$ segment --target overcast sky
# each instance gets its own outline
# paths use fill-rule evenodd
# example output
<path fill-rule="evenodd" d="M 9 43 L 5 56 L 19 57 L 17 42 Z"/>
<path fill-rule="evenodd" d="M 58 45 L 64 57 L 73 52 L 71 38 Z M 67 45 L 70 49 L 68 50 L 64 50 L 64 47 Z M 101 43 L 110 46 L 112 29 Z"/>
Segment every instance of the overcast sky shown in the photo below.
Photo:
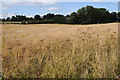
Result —
<path fill-rule="evenodd" d="M 2 2 L 2 7 L 0 7 L 0 13 L 2 13 L 2 16 L 1 14 L 0 18 L 5 17 L 9 17 L 7 16 L 11 17 L 13 15 L 25 15 L 29 17 L 33 17 L 33 15 L 40 14 L 38 15 L 43 15 L 48 13 L 61 14 L 66 15 L 72 13 L 70 12 L 75 12 L 79 9 L 88 5 L 90 5 L 94 7 L 101 8 L 105 8 L 111 12 L 115 11 L 116 13 L 118 10 L 118 0 L 114 0 L 114 3 L 113 0 L 105 0 L 107 1 L 101 0 L 94 0 L 94 3 L 93 0 L 89 0 L 89 3 L 88 1 L 87 3 L 88 0 L 84 0 L 84 2 L 81 0 L 81 2 L 78 0 L 74 0 L 74 2 L 73 2 L 69 0 L 68 1 L 66 0 L 67 1 L 64 0 L 64 3 L 63 1 L 61 2 L 54 0 L 49 1 L 47 0 L 41 0 L 43 1 L 37 0 L 23 0 L 25 1 L 21 0 L 11 0 L 11 2 L 7 1 L 9 0 L 5 0 L 3 1 Z"/>

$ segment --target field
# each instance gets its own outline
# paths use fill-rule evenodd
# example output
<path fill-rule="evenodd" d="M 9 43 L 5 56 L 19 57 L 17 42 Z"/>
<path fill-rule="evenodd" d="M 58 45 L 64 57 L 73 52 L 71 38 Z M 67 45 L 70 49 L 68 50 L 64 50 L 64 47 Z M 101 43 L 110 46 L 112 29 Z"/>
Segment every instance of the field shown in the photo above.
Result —
<path fill-rule="evenodd" d="M 26 25 L 18 24 L 3 24 L 2 27 L 2 34 L 0 34 L 1 37 L 2 35 L 2 68 L 3 76 L 6 78 L 14 77 L 15 78 L 118 78 L 120 75 L 120 66 L 119 57 L 120 55 L 118 51 L 118 23 L 111 23 L 107 24 L 103 24 L 81 25 L 76 25 L 54 24 L 30 24 Z"/>

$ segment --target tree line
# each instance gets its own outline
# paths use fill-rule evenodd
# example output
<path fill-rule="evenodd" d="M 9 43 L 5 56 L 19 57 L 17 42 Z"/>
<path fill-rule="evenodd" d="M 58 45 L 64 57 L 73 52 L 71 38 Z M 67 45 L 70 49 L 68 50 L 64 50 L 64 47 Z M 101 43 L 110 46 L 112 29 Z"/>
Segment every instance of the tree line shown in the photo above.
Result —
<path fill-rule="evenodd" d="M 90 24 L 105 23 L 116 22 L 120 22 L 119 16 L 120 18 L 120 12 L 116 13 L 118 12 L 112 12 L 110 13 L 107 9 L 103 8 L 95 8 L 92 6 L 85 6 L 87 7 L 83 7 L 80 9 L 76 11 L 78 12 L 73 12 L 69 15 L 65 16 L 60 14 L 56 14 L 56 15 L 52 13 L 49 13 L 43 16 L 37 15 L 36 15 L 33 17 L 29 18 L 25 16 L 21 15 L 12 16 L 11 18 L 9 17 L 2 19 L 2 21 L 20 21 L 24 24 L 26 24 L 26 22 L 29 24 L 33 24 L 48 23 L 53 23 L 68 24 Z"/>

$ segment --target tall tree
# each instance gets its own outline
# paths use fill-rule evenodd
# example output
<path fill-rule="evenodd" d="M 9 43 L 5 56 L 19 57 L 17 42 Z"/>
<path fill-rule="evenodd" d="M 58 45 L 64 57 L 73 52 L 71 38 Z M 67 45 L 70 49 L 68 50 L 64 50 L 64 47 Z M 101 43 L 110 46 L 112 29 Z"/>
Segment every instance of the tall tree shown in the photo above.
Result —
<path fill-rule="evenodd" d="M 35 15 L 34 18 L 35 21 L 40 21 L 41 19 L 40 15 Z"/>
<path fill-rule="evenodd" d="M 48 14 L 43 16 L 43 20 L 49 20 L 53 18 L 54 18 L 55 15 L 50 13 L 48 13 Z"/>
<path fill-rule="evenodd" d="M 65 19 L 64 15 L 63 15 L 57 14 L 59 15 L 55 15 L 53 19 L 52 19 L 54 23 L 66 23 L 66 19 Z"/>
<path fill-rule="evenodd" d="M 16 21 L 16 17 L 14 16 L 12 16 L 11 19 L 11 21 Z"/>
<path fill-rule="evenodd" d="M 112 12 L 110 18 L 111 16 L 111 22 L 117 22 L 118 20 L 118 14 L 116 12 Z"/>
<path fill-rule="evenodd" d="M 78 16 L 76 12 L 74 12 L 70 14 L 69 21 L 67 21 L 71 24 L 78 24 L 79 23 Z"/>
<path fill-rule="evenodd" d="M 11 21 L 10 17 L 8 17 L 7 16 L 6 21 Z"/>

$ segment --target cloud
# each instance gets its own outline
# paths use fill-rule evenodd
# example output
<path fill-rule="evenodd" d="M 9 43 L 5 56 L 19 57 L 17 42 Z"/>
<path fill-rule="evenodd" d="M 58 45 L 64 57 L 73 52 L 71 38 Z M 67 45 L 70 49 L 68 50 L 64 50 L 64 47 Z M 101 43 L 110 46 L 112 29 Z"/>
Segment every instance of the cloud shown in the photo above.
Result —
<path fill-rule="evenodd" d="M 56 3 L 57 2 L 41 2 L 42 5 L 52 5 Z"/>
<path fill-rule="evenodd" d="M 5 14 L 1 14 L 0 18 L 2 18 L 11 17 L 16 15 L 16 13 L 3 13 Z"/>
<path fill-rule="evenodd" d="M 52 5 L 56 3 L 57 2 L 117 2 L 120 0 L 113 0 L 115 1 L 111 0 L 0 0 L 1 4 L 2 2 L 2 8 L 0 4 L 0 10 L 4 10 L 10 7 L 10 6 L 21 5 L 25 5 L 23 6 L 28 5 L 34 6 L 43 5 L 47 6 L 48 5 Z"/>
<path fill-rule="evenodd" d="M 10 3 L 17 2 L 40 2 L 44 4 L 45 2 L 45 5 L 47 1 L 47 3 L 54 2 L 118 2 L 120 0 L 1 0 L 1 2 L 12 2 Z"/>
<path fill-rule="evenodd" d="M 91 0 L 89 1 L 96 2 L 118 2 L 120 0 Z"/>
<path fill-rule="evenodd" d="M 56 0 L 50 0 L 52 1 L 48 0 L 5 0 L 1 1 L 2 6 L 1 4 L 0 6 L 0 10 L 5 10 L 12 6 L 20 5 L 21 7 L 21 5 L 24 6 L 29 6 L 27 5 L 34 6 L 42 6 L 40 5 L 44 6 L 53 5 L 56 3 Z"/>
<path fill-rule="evenodd" d="M 6 6 L 4 6 L 2 2 L 1 4 L 3 5 L 0 5 L 0 10 L 4 10 L 8 7 Z"/>
<path fill-rule="evenodd" d="M 14 16 L 19 15 L 26 15 L 24 14 L 11 13 L 7 13 L 1 14 L 0 12 L 0 18 L 5 18 Z M 35 15 L 27 15 L 27 17 L 33 17 Z"/>
<path fill-rule="evenodd" d="M 3 18 L 1 13 L 0 15 L 0 19 L 2 19 Z"/>
<path fill-rule="evenodd" d="M 54 9 L 54 11 L 59 9 L 55 7 L 51 7 L 47 9 L 53 11 Z"/>
<path fill-rule="evenodd" d="M 12 2 L 11 4 L 7 2 L 1 2 L 2 5 L 0 5 L 0 10 L 5 10 L 14 4 Z"/>
<path fill-rule="evenodd" d="M 59 1 L 57 0 L 4 0 L 0 2 L 14 3 L 25 2 L 34 2 L 32 3 L 36 2 L 39 2 L 44 4 L 48 4 L 54 2 L 52 3 Z"/>

